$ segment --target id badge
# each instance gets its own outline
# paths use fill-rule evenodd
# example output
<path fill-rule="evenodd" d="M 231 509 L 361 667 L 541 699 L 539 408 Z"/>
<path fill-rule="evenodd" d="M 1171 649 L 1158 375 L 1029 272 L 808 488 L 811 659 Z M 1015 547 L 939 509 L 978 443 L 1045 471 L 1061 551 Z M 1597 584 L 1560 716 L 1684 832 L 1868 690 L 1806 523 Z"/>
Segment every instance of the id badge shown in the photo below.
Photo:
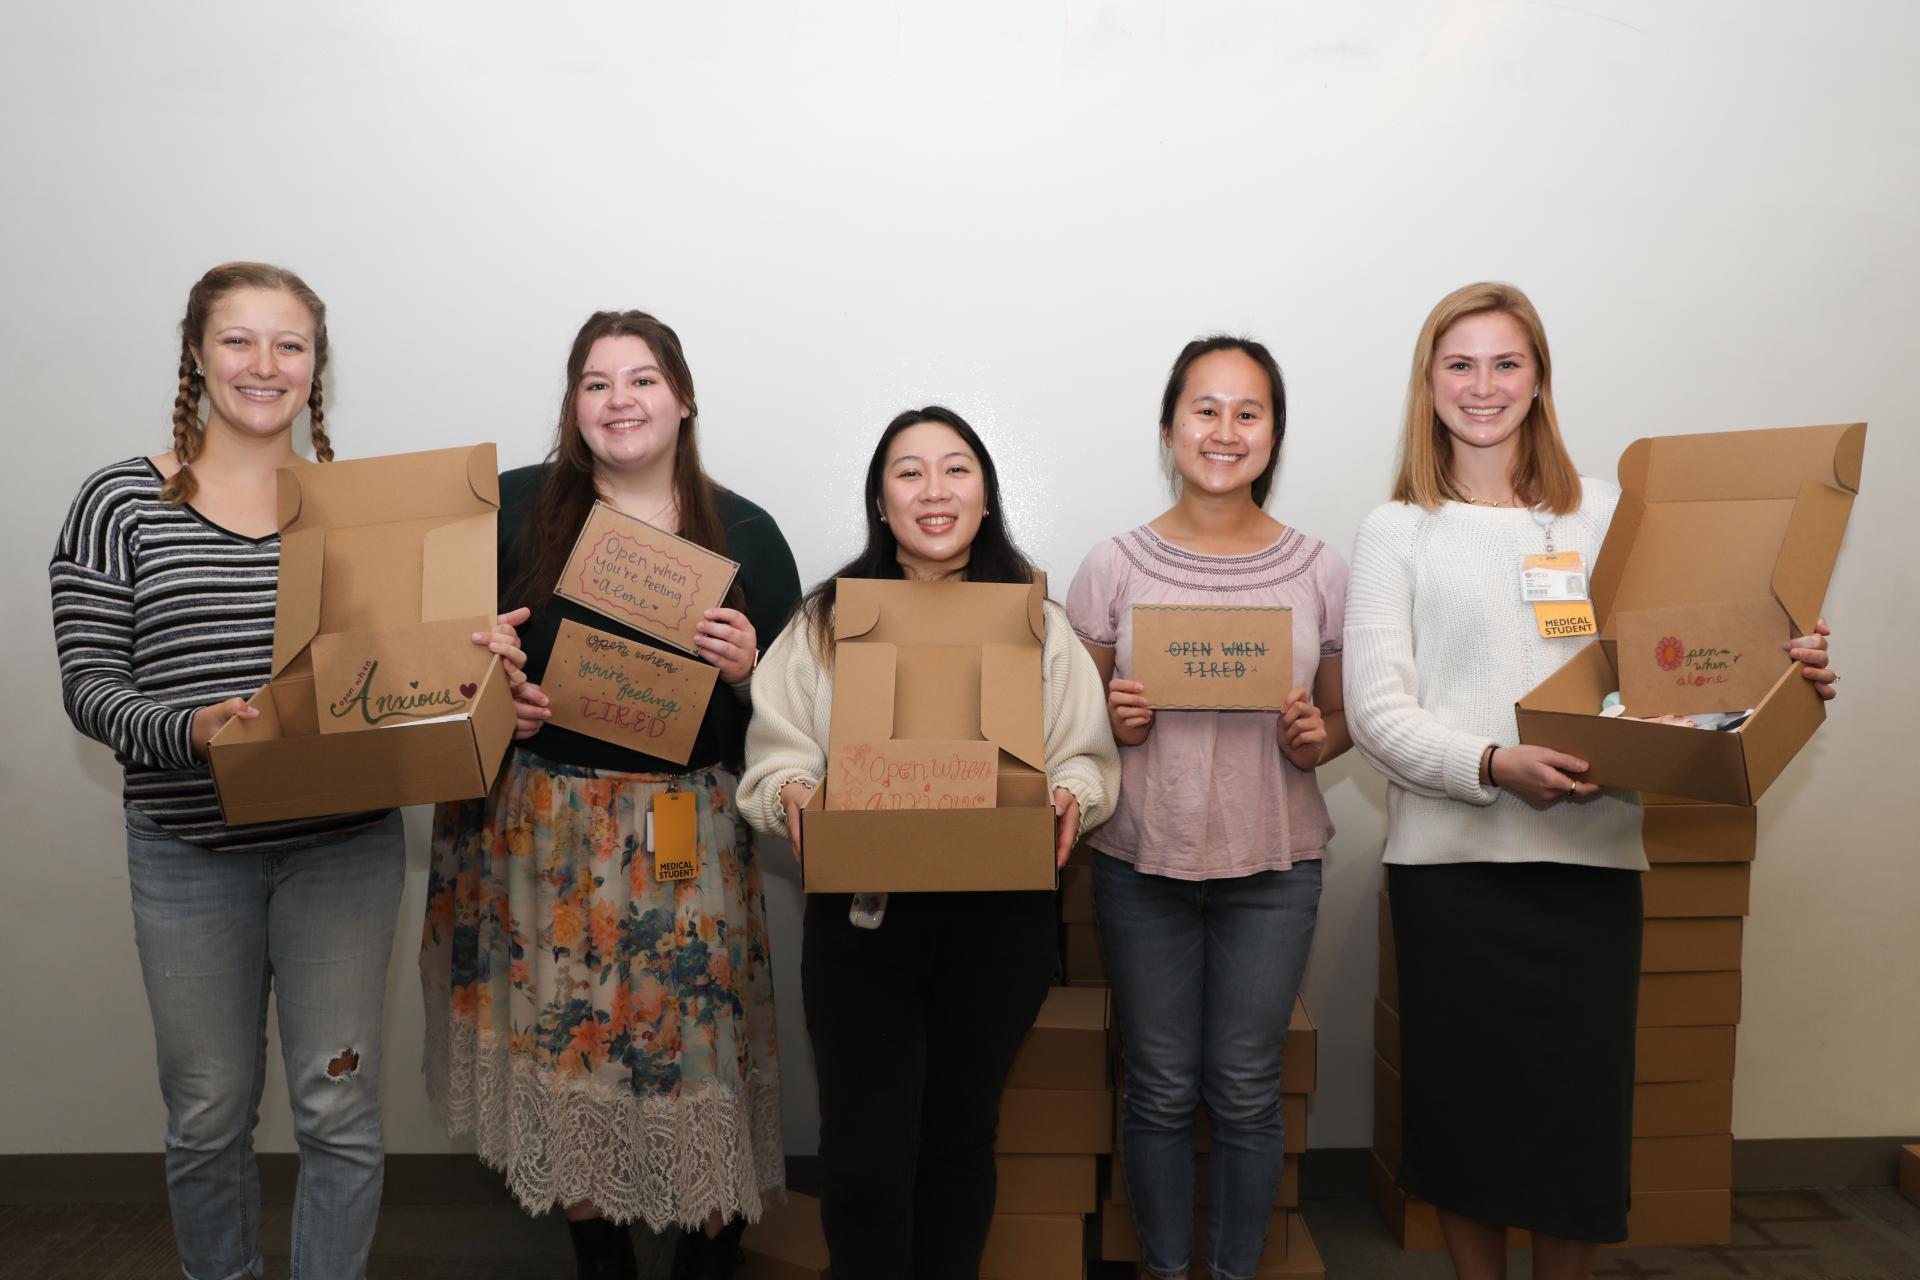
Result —
<path fill-rule="evenodd" d="M 658 792 L 653 798 L 648 820 L 649 850 L 653 856 L 655 881 L 668 882 L 691 879 L 699 874 L 696 827 L 697 810 L 695 795 L 690 791 Z"/>
<path fill-rule="evenodd" d="M 1521 576 L 1522 599 L 1530 603 L 1565 603 L 1588 600 L 1587 577 L 1580 553 L 1572 551 L 1525 556 Z"/>
<path fill-rule="evenodd" d="M 1525 556 L 1521 573 L 1521 592 L 1523 600 L 1532 604 L 1540 634 L 1543 638 L 1579 638 L 1597 635 L 1597 624 L 1588 596 L 1588 583 L 1581 554 L 1568 551 Z"/>

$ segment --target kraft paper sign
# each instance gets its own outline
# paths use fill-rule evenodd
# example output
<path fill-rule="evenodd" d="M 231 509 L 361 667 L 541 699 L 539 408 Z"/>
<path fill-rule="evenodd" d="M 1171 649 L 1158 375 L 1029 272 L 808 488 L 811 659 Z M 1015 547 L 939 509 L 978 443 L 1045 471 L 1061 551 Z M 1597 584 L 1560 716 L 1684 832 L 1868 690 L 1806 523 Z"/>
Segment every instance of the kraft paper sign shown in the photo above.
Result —
<path fill-rule="evenodd" d="M 1143 684 L 1149 706 L 1156 709 L 1279 710 L 1292 683 L 1292 609 L 1277 607 L 1200 607 L 1135 605 L 1132 610 L 1132 678 Z"/>
<path fill-rule="evenodd" d="M 831 810 L 943 810 L 996 807 L 998 746 L 988 741 L 890 739 L 834 742 L 829 763 L 826 805 Z"/>
<path fill-rule="evenodd" d="M 1791 637 L 1791 623 L 1775 600 L 1762 599 L 1747 602 L 1686 605 L 1617 613 L 1617 654 L 1622 700 L 1629 715 L 1641 718 L 1658 715 L 1740 711 L 1756 707 L 1791 662 L 1783 646 Z"/>
<path fill-rule="evenodd" d="M 690 653 L 695 652 L 695 631 L 706 610 L 720 606 L 739 568 L 737 563 L 625 514 L 602 502 L 596 502 L 582 529 L 555 593 Z"/>
<path fill-rule="evenodd" d="M 470 640 L 475 631 L 491 631 L 492 617 L 479 616 L 361 632 L 322 633 L 310 645 L 319 728 L 325 734 L 430 722 L 468 714 L 495 655 Z"/>
<path fill-rule="evenodd" d="M 718 678 L 717 667 L 569 621 L 562 621 L 541 686 L 550 699 L 550 723 L 678 764 L 687 762 Z"/>

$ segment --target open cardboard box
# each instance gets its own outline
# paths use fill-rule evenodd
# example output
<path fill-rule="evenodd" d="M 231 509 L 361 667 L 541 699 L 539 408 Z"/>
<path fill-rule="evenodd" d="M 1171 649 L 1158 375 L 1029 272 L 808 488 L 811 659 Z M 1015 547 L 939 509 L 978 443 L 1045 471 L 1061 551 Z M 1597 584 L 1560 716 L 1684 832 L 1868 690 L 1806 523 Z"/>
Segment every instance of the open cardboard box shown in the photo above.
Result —
<path fill-rule="evenodd" d="M 1623 494 L 1591 574 L 1591 594 L 1600 635 L 1517 703 L 1520 741 L 1572 753 L 1590 762 L 1584 781 L 1732 805 L 1752 805 L 1824 720 L 1824 704 L 1794 664 L 1786 668 L 1740 730 L 1720 732 L 1598 716 L 1605 695 L 1619 689 L 1616 614 L 1690 604 L 1775 600 L 1797 636 L 1813 632 L 1860 483 L 1866 424 L 1644 438 L 1629 446 L 1618 467 Z"/>
<path fill-rule="evenodd" d="M 443 621 L 495 616 L 498 492 L 495 446 L 486 445 L 280 469 L 278 477 L 281 558 L 270 681 L 249 700 L 260 716 L 229 721 L 211 741 L 211 764 L 226 823 L 237 825 L 485 796 L 507 749 L 515 722 L 506 670 L 494 656 L 463 711 L 428 722 L 345 733 L 321 733 L 311 645 L 318 635 L 386 631 Z"/>
<path fill-rule="evenodd" d="M 1044 749 L 1042 647 L 1045 630 L 1045 580 L 1030 585 L 840 579 L 836 589 L 834 678 L 829 759 L 836 743 L 886 740 L 987 741 L 998 747 L 997 800 L 995 807 L 934 810 L 844 810 L 829 808 L 833 767 L 801 813 L 803 884 L 807 893 L 980 890 L 1050 890 L 1055 887 L 1054 826 Z"/>

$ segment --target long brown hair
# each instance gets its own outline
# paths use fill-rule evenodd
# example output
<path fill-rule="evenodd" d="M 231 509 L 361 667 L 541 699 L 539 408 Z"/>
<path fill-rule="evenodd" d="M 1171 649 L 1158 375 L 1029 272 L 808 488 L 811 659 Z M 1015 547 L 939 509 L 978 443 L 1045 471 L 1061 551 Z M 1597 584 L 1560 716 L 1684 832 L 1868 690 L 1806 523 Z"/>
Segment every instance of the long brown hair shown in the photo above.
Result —
<path fill-rule="evenodd" d="M 1502 313 L 1515 319 L 1529 335 L 1538 368 L 1537 398 L 1518 430 L 1518 445 L 1510 479 L 1514 494 L 1527 504 L 1563 515 L 1578 508 L 1582 493 L 1579 475 L 1560 435 L 1551 387 L 1552 361 L 1543 324 L 1528 296 L 1511 284 L 1481 281 L 1455 290 L 1433 307 L 1417 338 L 1408 387 L 1399 462 L 1391 498 L 1432 510 L 1447 501 L 1467 500 L 1452 473 L 1452 436 L 1435 413 L 1432 389 L 1432 364 L 1437 343 L 1452 325 L 1473 314 Z"/>
<path fill-rule="evenodd" d="M 204 446 L 204 431 L 198 411 L 205 380 L 192 349 L 203 342 L 210 312 L 224 296 L 241 288 L 287 291 L 308 310 L 314 325 L 314 367 L 307 405 L 313 449 L 318 461 L 331 462 L 334 451 L 324 425 L 322 378 L 329 352 L 325 304 L 299 276 L 286 269 L 258 262 L 232 262 L 212 268 L 192 287 L 180 326 L 181 342 L 177 390 L 172 422 L 173 446 L 179 467 L 162 485 L 161 498 L 174 506 L 189 502 L 197 491 L 197 479 L 190 467 Z"/>
<path fill-rule="evenodd" d="M 576 411 L 579 387 L 591 347 L 603 337 L 636 337 L 645 341 L 657 359 L 668 388 L 688 411 L 678 427 L 673 475 L 674 503 L 679 515 L 678 535 L 717 553 L 727 555 L 727 541 L 715 500 L 716 485 L 703 471 L 697 443 L 697 404 L 692 376 L 678 336 L 671 327 L 646 312 L 629 310 L 594 312 L 579 329 L 570 350 L 555 439 L 547 459 L 549 467 L 530 519 L 531 547 L 524 572 L 512 582 L 508 595 L 522 597 L 537 614 L 547 601 L 551 585 L 559 581 L 569 555 L 599 493 L 594 476 L 594 459 L 577 426 Z"/>

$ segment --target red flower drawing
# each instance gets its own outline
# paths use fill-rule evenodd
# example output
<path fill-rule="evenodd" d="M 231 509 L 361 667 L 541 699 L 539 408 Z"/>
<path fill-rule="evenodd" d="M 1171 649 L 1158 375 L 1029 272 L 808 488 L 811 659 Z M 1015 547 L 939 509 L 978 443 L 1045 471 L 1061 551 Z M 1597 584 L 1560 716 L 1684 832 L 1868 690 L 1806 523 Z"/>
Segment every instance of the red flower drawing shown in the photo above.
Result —
<path fill-rule="evenodd" d="M 1678 669 L 1684 660 L 1686 651 L 1684 646 L 1678 638 L 1673 636 L 1666 636 L 1656 643 L 1654 655 L 1657 665 L 1664 671 L 1672 672 Z"/>

